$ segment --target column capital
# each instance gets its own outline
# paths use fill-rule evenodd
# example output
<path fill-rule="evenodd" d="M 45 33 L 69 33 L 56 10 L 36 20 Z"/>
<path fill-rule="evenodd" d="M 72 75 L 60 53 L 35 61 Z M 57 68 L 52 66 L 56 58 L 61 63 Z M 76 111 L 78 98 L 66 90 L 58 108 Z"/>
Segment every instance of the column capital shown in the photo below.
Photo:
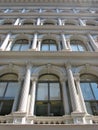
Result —
<path fill-rule="evenodd" d="M 75 81 L 80 81 L 80 74 L 79 73 L 75 73 L 74 76 Z"/>
<path fill-rule="evenodd" d="M 33 75 L 31 76 L 31 80 L 32 82 L 36 81 L 37 83 L 38 79 L 38 75 Z"/>
<path fill-rule="evenodd" d="M 71 64 L 70 63 L 66 63 L 65 65 L 66 69 L 71 69 Z"/>

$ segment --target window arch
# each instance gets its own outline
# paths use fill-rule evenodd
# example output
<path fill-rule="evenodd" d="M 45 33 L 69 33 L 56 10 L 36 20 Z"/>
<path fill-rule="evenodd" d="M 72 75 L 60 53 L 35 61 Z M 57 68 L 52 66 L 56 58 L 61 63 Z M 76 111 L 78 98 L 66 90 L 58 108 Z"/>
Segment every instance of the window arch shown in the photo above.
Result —
<path fill-rule="evenodd" d="M 57 51 L 58 49 L 58 47 L 56 41 L 51 39 L 46 39 L 42 41 L 41 47 L 41 51 Z"/>
<path fill-rule="evenodd" d="M 87 74 L 83 74 L 79 77 L 81 78 L 81 82 L 80 82 L 83 95 L 87 110 L 89 114 L 98 115 L 98 77 L 97 77 L 94 75 L 86 73 Z"/>
<path fill-rule="evenodd" d="M 15 97 L 16 97 L 19 87 L 18 78 L 17 74 L 13 73 L 7 73 L 0 76 L 0 115 L 6 115 L 11 113 Z"/>
<path fill-rule="evenodd" d="M 52 74 L 43 74 L 45 75 L 41 75 L 39 78 L 37 86 L 36 97 L 35 110 L 35 114 L 38 116 L 62 116 L 64 113 L 62 99 L 61 86 L 59 80 L 59 79 L 56 75 Z"/>
<path fill-rule="evenodd" d="M 16 40 L 14 44 L 12 45 L 11 50 L 14 51 L 25 51 L 29 49 L 29 43 L 27 39 L 18 39 L 20 40 Z"/>
<path fill-rule="evenodd" d="M 70 46 L 71 44 L 72 51 L 86 51 L 86 48 L 84 44 L 81 40 L 74 40 L 74 39 L 70 41 Z"/>

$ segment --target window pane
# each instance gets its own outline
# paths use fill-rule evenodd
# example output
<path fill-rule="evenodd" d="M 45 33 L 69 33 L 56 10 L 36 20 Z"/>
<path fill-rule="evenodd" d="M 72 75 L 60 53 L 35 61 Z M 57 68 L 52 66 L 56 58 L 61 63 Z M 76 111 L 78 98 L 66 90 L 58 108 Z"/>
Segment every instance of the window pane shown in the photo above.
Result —
<path fill-rule="evenodd" d="M 84 99 L 85 100 L 94 100 L 94 96 L 92 91 L 91 88 L 90 83 L 81 83 L 81 87 Z"/>
<path fill-rule="evenodd" d="M 5 97 L 15 97 L 17 93 L 19 88 L 19 84 L 14 82 L 9 82 L 8 85 L 5 95 Z"/>
<path fill-rule="evenodd" d="M 98 88 L 96 87 L 98 87 L 97 83 L 91 83 L 91 84 L 95 98 L 97 101 L 98 99 Z"/>
<path fill-rule="evenodd" d="M 84 51 L 84 47 L 80 45 L 78 45 L 79 52 L 80 51 Z"/>
<path fill-rule="evenodd" d="M 71 44 L 72 51 L 78 51 L 77 45 L 75 45 Z"/>
<path fill-rule="evenodd" d="M 91 107 L 90 102 L 85 102 L 87 110 L 87 111 L 89 114 L 93 114 L 92 111 Z"/>
<path fill-rule="evenodd" d="M 29 45 L 27 44 L 22 44 L 20 50 L 21 51 L 26 51 L 29 47 Z"/>
<path fill-rule="evenodd" d="M 54 44 L 50 44 L 50 51 L 57 51 L 57 46 Z"/>
<path fill-rule="evenodd" d="M 11 113 L 12 108 L 13 104 L 13 100 L 2 100 L 4 101 L 0 101 L 0 115 L 6 115 L 10 113 Z"/>
<path fill-rule="evenodd" d="M 14 45 L 11 50 L 14 51 L 19 51 L 20 45 L 21 44 L 14 44 Z"/>
<path fill-rule="evenodd" d="M 36 105 L 36 115 L 39 116 L 48 116 L 48 104 L 44 102 L 37 102 Z"/>
<path fill-rule="evenodd" d="M 5 89 L 7 84 L 6 82 L 1 82 L 0 85 L 0 96 L 1 98 L 4 94 Z"/>
<path fill-rule="evenodd" d="M 46 44 L 42 44 L 42 51 L 49 51 L 49 46 Z"/>
<path fill-rule="evenodd" d="M 38 83 L 37 92 L 37 100 L 48 100 L 48 84 L 46 83 Z"/>
<path fill-rule="evenodd" d="M 60 88 L 59 83 L 51 83 L 49 84 L 50 88 L 50 100 L 60 100 L 61 99 L 60 92 Z"/>

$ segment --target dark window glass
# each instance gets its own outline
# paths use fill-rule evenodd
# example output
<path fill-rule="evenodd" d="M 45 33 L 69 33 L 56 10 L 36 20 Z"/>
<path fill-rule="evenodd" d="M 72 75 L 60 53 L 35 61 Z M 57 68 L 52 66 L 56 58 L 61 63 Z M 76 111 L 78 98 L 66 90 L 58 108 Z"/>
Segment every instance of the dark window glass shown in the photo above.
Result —
<path fill-rule="evenodd" d="M 58 77 L 54 76 L 56 75 L 49 74 L 51 75 L 47 74 L 46 75 L 42 75 L 39 79 L 39 81 L 37 87 L 36 98 L 35 113 L 38 116 L 62 116 L 64 113 L 63 108 L 62 97 L 61 93 L 61 89 Z"/>
<path fill-rule="evenodd" d="M 11 112 L 14 100 L 14 99 L 16 96 L 18 92 L 19 87 L 19 83 L 17 81 L 17 76 L 18 75 L 14 74 L 9 73 L 9 74 L 2 75 L 0 78 L 0 115 L 5 115 L 10 113 Z"/>
<path fill-rule="evenodd" d="M 24 39 L 19 39 L 21 40 L 17 40 L 13 45 L 11 49 L 13 51 L 25 51 L 29 49 L 29 45 L 28 40 Z"/>
<path fill-rule="evenodd" d="M 86 49 L 83 42 L 79 40 L 71 40 L 70 42 L 72 50 L 73 51 L 85 51 Z"/>
<path fill-rule="evenodd" d="M 58 49 L 57 45 L 55 40 L 54 40 L 46 39 L 48 40 L 43 40 L 41 46 L 41 50 L 44 51 L 57 51 Z"/>
<path fill-rule="evenodd" d="M 97 79 L 98 80 L 96 76 L 91 75 L 87 74 L 83 75 L 81 77 L 81 87 L 84 99 L 87 109 L 87 110 L 89 114 L 98 115 L 98 85 L 97 81 L 98 83 Z"/>

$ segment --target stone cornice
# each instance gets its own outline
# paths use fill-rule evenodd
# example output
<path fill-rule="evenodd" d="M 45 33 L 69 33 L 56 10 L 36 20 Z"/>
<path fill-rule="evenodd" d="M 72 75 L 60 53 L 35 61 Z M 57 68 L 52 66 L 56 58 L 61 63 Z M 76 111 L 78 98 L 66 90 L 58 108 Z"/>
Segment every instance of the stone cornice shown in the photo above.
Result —
<path fill-rule="evenodd" d="M 12 3 L 14 6 L 19 5 L 31 5 L 31 3 L 34 5 L 39 5 L 40 2 L 40 5 L 49 5 L 47 6 L 52 5 L 56 5 L 60 6 L 61 5 L 66 6 L 70 5 L 75 6 L 96 6 L 96 3 L 98 7 L 98 0 L 0 0 L 0 5 L 11 6 Z"/>
<path fill-rule="evenodd" d="M 75 32 L 75 34 L 82 33 L 86 34 L 90 32 L 90 33 L 92 32 L 96 32 L 94 33 L 98 34 L 98 26 L 71 26 L 73 25 L 67 26 L 62 26 L 54 25 L 44 26 L 40 25 L 42 26 L 30 25 L 31 26 L 25 25 L 16 26 L 12 25 L 8 25 L 8 26 L 6 25 L 2 26 L 1 24 L 0 28 L 0 32 L 5 33 L 11 32 L 14 33 L 25 33 L 23 32 L 28 33 L 35 33 L 37 31 L 39 33 L 50 33 L 48 32 L 52 33 L 56 33 L 56 34 L 64 32 L 64 33 L 68 33 L 69 32 L 70 34 L 74 34 Z"/>
<path fill-rule="evenodd" d="M 8 64 L 9 63 L 13 63 L 17 65 L 20 64 L 20 65 L 25 64 L 28 62 L 29 62 L 34 65 L 39 65 L 43 64 L 42 65 L 50 63 L 54 64 L 63 65 L 69 62 L 73 65 L 83 65 L 89 63 L 87 64 L 98 65 L 98 52 L 69 52 L 65 51 L 51 52 L 40 52 L 42 51 L 38 52 L 34 51 L 18 52 L 13 52 L 9 51 L 5 52 L 6 51 L 1 51 L 0 54 L 0 65 Z M 59 58 L 59 62 L 58 60 Z"/>

